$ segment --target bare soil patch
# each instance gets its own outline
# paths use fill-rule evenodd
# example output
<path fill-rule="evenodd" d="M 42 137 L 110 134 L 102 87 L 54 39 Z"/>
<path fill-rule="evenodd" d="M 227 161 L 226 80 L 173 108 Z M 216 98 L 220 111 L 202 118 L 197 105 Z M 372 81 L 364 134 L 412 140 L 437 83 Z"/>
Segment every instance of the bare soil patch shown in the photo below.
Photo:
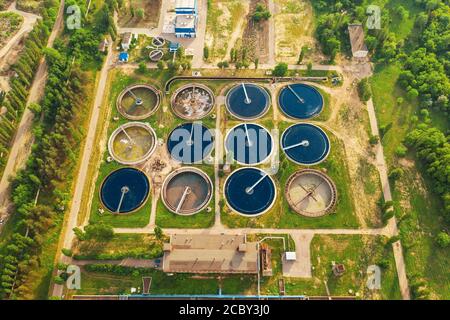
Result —
<path fill-rule="evenodd" d="M 139 28 L 155 28 L 159 22 L 159 18 L 161 5 L 161 0 L 125 0 L 123 7 L 119 10 L 119 14 L 118 23 L 120 27 Z M 138 12 L 141 8 L 144 12 L 144 16 L 142 19 L 138 17 Z"/>

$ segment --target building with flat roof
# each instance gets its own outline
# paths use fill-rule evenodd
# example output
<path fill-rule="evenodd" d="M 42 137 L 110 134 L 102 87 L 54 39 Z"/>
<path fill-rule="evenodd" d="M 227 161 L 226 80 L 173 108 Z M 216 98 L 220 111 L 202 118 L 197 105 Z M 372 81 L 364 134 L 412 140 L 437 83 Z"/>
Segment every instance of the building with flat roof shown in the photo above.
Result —
<path fill-rule="evenodd" d="M 245 235 L 171 235 L 170 242 L 164 245 L 163 272 L 174 273 L 180 272 L 185 273 L 235 273 L 256 274 L 258 270 L 258 247 L 256 242 L 247 242 Z"/>
<path fill-rule="evenodd" d="M 349 34 L 352 52 L 353 57 L 358 58 L 363 58 L 367 56 L 368 54 L 368 49 L 365 43 L 364 36 L 364 32 L 363 28 L 361 24 L 349 24 L 348 27 Z"/>
<path fill-rule="evenodd" d="M 197 16 L 195 15 L 188 15 L 182 14 L 184 15 L 177 15 L 175 19 L 175 35 L 176 37 L 187 38 L 195 38 L 196 36 L 197 22 Z"/>

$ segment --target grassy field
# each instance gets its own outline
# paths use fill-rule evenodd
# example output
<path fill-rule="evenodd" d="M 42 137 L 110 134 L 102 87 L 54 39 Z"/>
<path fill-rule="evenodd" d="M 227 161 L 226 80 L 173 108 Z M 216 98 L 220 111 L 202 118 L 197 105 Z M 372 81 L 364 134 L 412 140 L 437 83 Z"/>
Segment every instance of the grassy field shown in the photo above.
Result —
<path fill-rule="evenodd" d="M 315 53 L 316 47 L 316 41 L 314 37 L 314 17 L 312 13 L 312 8 L 310 2 L 305 0 L 274 0 L 276 11 L 273 17 L 275 26 L 275 50 L 276 60 L 280 62 L 285 62 L 291 64 L 296 64 L 300 53 L 303 46 L 310 48 L 309 52 L 305 57 L 303 62 L 309 61 L 311 56 Z"/>
<path fill-rule="evenodd" d="M 157 27 L 159 21 L 161 2 L 163 0 L 125 0 L 122 8 L 120 8 L 119 13 L 118 25 L 121 27 L 140 28 L 153 28 Z M 143 18 L 139 18 L 139 10 L 143 10 L 144 14 Z"/>
<path fill-rule="evenodd" d="M 79 260 L 94 259 L 102 260 L 113 259 L 135 258 L 150 259 L 162 256 L 163 253 L 162 246 L 163 241 L 156 239 L 154 235 L 131 234 L 115 234 L 112 240 L 105 241 L 91 240 L 77 241 L 73 248 L 74 258 Z"/>
<path fill-rule="evenodd" d="M 69 295 L 75 294 L 121 294 L 130 293 L 131 287 L 142 287 L 142 276 L 147 276 L 152 277 L 151 294 L 218 294 L 221 288 L 222 294 L 255 294 L 256 282 L 256 276 L 227 275 L 225 276 L 211 275 L 199 276 L 188 274 L 176 274 L 169 276 L 161 271 L 148 269 L 134 272 L 131 276 L 119 276 L 114 274 L 83 271 L 81 279 L 82 289 L 75 292 L 70 292 Z"/>
<path fill-rule="evenodd" d="M 43 2 L 42 0 L 17 0 L 17 5 L 16 3 L 17 8 L 26 12 L 39 13 Z"/>
<path fill-rule="evenodd" d="M 0 12 L 0 47 L 6 44 L 10 38 L 16 34 L 20 28 L 23 22 L 23 17 L 18 14 L 11 12 Z"/>
<path fill-rule="evenodd" d="M 210 51 L 209 58 L 210 62 L 214 62 L 229 59 L 226 55 L 228 49 L 232 47 L 232 43 L 230 42 L 235 31 L 239 39 L 243 35 L 240 29 L 240 25 L 244 23 L 244 19 L 248 11 L 248 1 L 230 0 L 226 1 L 222 0 L 208 0 L 208 9 L 205 42 Z"/>
<path fill-rule="evenodd" d="M 327 282 L 331 295 L 351 295 L 351 292 L 358 293 L 360 298 L 377 299 L 401 299 L 393 254 L 390 245 L 385 245 L 386 239 L 381 237 L 336 235 L 322 235 L 313 237 L 311 245 L 311 252 L 313 268 L 313 276 Z M 367 277 L 366 273 L 367 267 L 374 264 L 379 265 L 382 269 L 381 280 L 381 290 L 373 291 L 368 290 L 366 286 Z M 337 277 L 332 274 L 331 266 L 333 261 L 344 265 L 346 270 L 343 276 Z M 381 267 L 381 260 L 385 266 Z"/>

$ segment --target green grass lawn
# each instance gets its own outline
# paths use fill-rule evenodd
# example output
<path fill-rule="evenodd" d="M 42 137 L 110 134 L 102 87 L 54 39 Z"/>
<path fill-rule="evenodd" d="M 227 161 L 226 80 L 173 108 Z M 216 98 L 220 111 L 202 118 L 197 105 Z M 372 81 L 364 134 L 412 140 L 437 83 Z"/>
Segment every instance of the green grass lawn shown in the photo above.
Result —
<path fill-rule="evenodd" d="M 398 77 L 401 70 L 399 64 L 393 64 L 389 65 L 378 65 L 375 69 L 374 75 L 370 78 L 373 94 L 373 99 L 379 127 L 385 126 L 392 124 L 391 128 L 382 138 L 382 142 L 386 159 L 389 164 L 392 164 L 396 149 L 402 142 L 406 135 L 412 127 L 411 118 L 415 113 L 417 109 L 417 101 L 408 101 L 404 92 L 397 83 Z M 398 98 L 405 100 L 399 105 L 397 101 Z"/>
<path fill-rule="evenodd" d="M 169 276 L 161 271 L 148 269 L 144 270 L 137 270 L 131 275 L 123 276 L 107 273 L 91 272 L 83 271 L 81 279 L 81 290 L 70 292 L 70 295 L 77 294 L 125 294 L 130 292 L 131 287 L 138 287 L 142 288 L 142 276 L 147 276 L 152 277 L 151 294 L 187 294 L 191 295 L 198 294 L 218 294 L 221 287 L 222 294 L 256 294 L 256 276 L 226 275 L 222 275 L 219 280 L 218 276 L 213 274 L 200 277 L 192 274 L 176 274 Z"/>
<path fill-rule="evenodd" d="M 450 299 L 450 270 L 448 266 L 450 263 L 450 255 L 448 249 L 443 249 L 438 247 L 434 239 L 435 235 L 440 231 L 446 228 L 445 224 L 440 213 L 442 209 L 441 201 L 438 196 L 427 191 L 431 188 L 430 181 L 426 178 L 420 183 L 421 177 L 419 172 L 423 169 L 420 166 L 408 168 L 405 175 L 397 182 L 393 193 L 396 206 L 396 214 L 399 218 L 399 227 L 405 254 L 405 259 L 407 271 L 409 277 L 416 277 L 424 279 L 432 293 L 432 298 L 443 299 Z"/>

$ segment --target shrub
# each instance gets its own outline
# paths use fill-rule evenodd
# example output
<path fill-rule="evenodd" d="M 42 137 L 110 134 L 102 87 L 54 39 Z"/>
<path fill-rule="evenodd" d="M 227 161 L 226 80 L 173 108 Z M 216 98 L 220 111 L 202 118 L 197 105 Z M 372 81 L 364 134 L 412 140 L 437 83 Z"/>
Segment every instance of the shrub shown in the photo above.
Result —
<path fill-rule="evenodd" d="M 395 152 L 396 156 L 400 157 L 404 157 L 405 156 L 407 152 L 407 148 L 402 144 L 401 144 L 396 148 Z"/>
<path fill-rule="evenodd" d="M 368 82 L 368 78 L 363 78 L 358 84 L 358 92 L 361 100 L 365 102 L 366 102 L 372 97 L 372 93 L 369 81 Z"/>
<path fill-rule="evenodd" d="M 73 253 L 71 249 L 70 249 L 65 248 L 61 249 L 61 251 L 64 255 L 68 257 L 72 257 Z"/>
<path fill-rule="evenodd" d="M 403 169 L 401 168 L 393 168 L 389 174 L 389 179 L 392 179 L 390 180 L 395 181 L 401 177 L 404 173 Z"/>
<path fill-rule="evenodd" d="M 441 231 L 436 237 L 436 242 L 440 248 L 446 248 L 450 246 L 450 235 L 445 232 Z"/>
<path fill-rule="evenodd" d="M 278 77 L 282 77 L 286 75 L 288 70 L 288 65 L 285 63 L 278 63 L 275 67 L 272 73 L 274 76 Z"/>
<path fill-rule="evenodd" d="M 379 140 L 379 136 L 375 135 L 372 135 L 371 137 L 370 135 L 369 142 L 371 145 L 375 145 L 378 144 Z"/>

